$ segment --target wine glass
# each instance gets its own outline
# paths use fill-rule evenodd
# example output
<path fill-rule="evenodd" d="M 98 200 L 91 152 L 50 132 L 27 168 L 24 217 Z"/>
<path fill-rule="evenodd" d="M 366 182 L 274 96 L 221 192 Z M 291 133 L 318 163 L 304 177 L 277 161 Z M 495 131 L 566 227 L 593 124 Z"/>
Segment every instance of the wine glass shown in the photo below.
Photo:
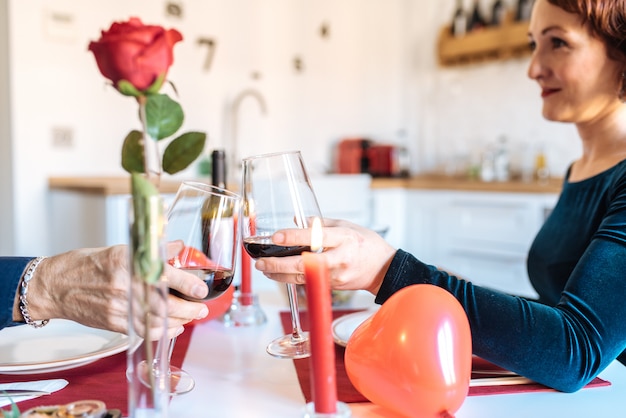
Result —
<path fill-rule="evenodd" d="M 184 248 L 174 257 L 168 261 L 173 266 L 191 273 L 202 279 L 208 287 L 208 294 L 202 301 L 211 300 L 223 294 L 229 287 L 233 281 L 236 258 L 240 235 L 238 227 L 238 223 L 241 199 L 239 195 L 218 187 L 196 182 L 182 182 L 168 212 L 167 241 L 182 241 Z M 190 391 L 195 385 L 193 378 L 185 371 L 170 364 L 171 394 L 181 394 Z M 187 297 L 170 288 L 170 293 L 188 300 L 201 301 Z M 170 358 L 176 340 L 174 337 L 168 346 Z"/>
<path fill-rule="evenodd" d="M 245 208 L 242 226 L 243 247 L 254 260 L 260 257 L 282 257 L 294 255 L 310 250 L 310 246 L 301 246 L 289 247 L 274 245 L 271 240 L 271 236 L 280 229 L 295 228 L 307 228 L 314 217 L 321 217 L 319 206 L 306 171 L 300 151 L 293 151 L 256 156 L 243 159 L 243 167 L 242 204 Z M 272 341 L 267 347 L 267 352 L 275 357 L 295 359 L 304 358 L 310 356 L 310 347 L 308 333 L 302 331 L 299 318 L 297 288 L 295 284 L 287 284 L 288 295 L 292 324 L 292 333 Z"/>

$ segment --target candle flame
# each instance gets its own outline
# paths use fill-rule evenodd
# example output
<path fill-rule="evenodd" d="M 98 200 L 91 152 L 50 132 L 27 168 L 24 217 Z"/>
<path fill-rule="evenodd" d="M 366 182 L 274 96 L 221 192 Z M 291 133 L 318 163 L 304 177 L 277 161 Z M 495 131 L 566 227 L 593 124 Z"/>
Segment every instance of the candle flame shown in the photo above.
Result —
<path fill-rule="evenodd" d="M 320 218 L 316 217 L 312 221 L 311 239 L 311 243 L 310 247 L 312 252 L 318 253 L 322 252 L 323 234 L 322 224 Z"/>

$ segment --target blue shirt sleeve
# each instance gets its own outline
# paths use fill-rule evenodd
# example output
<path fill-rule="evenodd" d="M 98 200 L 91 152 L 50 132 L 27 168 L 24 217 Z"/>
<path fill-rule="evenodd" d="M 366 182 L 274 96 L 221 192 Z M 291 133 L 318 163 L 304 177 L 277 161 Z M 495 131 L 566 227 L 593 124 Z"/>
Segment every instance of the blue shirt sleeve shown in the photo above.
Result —
<path fill-rule="evenodd" d="M 30 257 L 0 257 L 0 329 L 12 325 L 18 324 L 13 321 L 13 305 L 20 279 L 27 265 L 34 258 Z"/>
<path fill-rule="evenodd" d="M 573 392 L 583 387 L 620 355 L 626 346 L 626 306 L 622 299 L 626 292 L 626 281 L 621 277 L 626 268 L 626 252 L 623 246 L 607 241 L 596 241 L 585 256 L 596 260 L 585 260 L 564 291 L 561 299 L 556 307 L 478 286 L 422 262 L 410 254 L 400 250 L 396 254 L 376 298 L 377 303 L 382 304 L 394 293 L 404 287 L 414 284 L 432 284 L 445 289 L 455 296 L 466 312 L 470 324 L 474 354 L 545 385 L 566 392 Z M 604 275 L 592 270 L 596 263 L 612 266 Z"/>

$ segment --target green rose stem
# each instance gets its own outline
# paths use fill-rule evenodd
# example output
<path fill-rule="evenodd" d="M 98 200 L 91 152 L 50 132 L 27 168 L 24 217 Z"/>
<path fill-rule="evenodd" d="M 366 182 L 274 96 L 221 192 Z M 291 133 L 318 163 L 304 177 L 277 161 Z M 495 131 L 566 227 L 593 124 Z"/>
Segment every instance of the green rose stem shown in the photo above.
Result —
<path fill-rule="evenodd" d="M 136 98 L 139 104 L 139 115 L 142 127 L 142 131 L 144 155 L 144 167 L 147 178 L 152 182 L 157 189 L 159 188 L 162 171 L 161 157 L 159 151 L 157 140 L 149 135 L 147 114 L 146 110 L 146 106 L 148 99 L 146 95 L 141 95 Z"/>
<path fill-rule="evenodd" d="M 164 221 L 160 200 L 150 198 L 159 196 L 158 188 L 161 174 L 161 160 L 158 150 L 157 141 L 150 137 L 148 133 L 146 110 L 147 97 L 142 95 L 137 97 L 139 105 L 139 114 L 142 126 L 144 165 L 144 173 L 131 172 L 131 187 L 133 199 L 134 221 L 132 229 L 133 239 L 133 254 L 134 272 L 140 276 L 141 296 L 143 294 L 141 310 L 144 316 L 145 331 L 144 335 L 145 345 L 146 363 L 150 365 L 154 364 L 153 344 L 149 335 L 152 321 L 150 310 L 150 297 L 153 285 L 158 282 L 163 272 L 163 264 L 161 250 L 161 241 Z M 155 373 L 149 371 L 147 375 L 150 387 L 155 387 Z M 159 297 L 166 297 L 166 295 L 159 295 Z"/>
<path fill-rule="evenodd" d="M 153 365 L 155 359 L 150 336 L 150 330 L 152 326 L 152 321 L 150 305 L 150 300 L 153 290 L 159 292 L 157 304 L 168 296 L 160 294 L 161 288 L 153 286 L 159 281 L 164 269 L 161 251 L 162 245 L 161 241 L 164 227 L 164 218 L 160 200 L 154 198 L 159 196 L 156 188 L 142 173 L 131 173 L 131 180 L 133 195 L 133 200 L 134 221 L 132 225 L 132 252 L 133 274 L 137 275 L 140 280 L 135 280 L 135 284 L 141 288 L 139 301 L 145 327 L 144 333 L 146 364 Z M 155 373 L 147 372 L 150 387 L 155 387 Z"/>

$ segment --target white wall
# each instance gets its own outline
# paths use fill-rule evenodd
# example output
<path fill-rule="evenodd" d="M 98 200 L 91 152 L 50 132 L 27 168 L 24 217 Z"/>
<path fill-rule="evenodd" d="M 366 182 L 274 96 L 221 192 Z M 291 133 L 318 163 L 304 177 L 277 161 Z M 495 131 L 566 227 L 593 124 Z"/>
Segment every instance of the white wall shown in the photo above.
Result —
<path fill-rule="evenodd" d="M 514 151 L 522 148 L 524 142 L 528 142 L 531 150 L 540 144 L 545 144 L 551 170 L 557 175 L 562 175 L 567 165 L 580 152 L 580 143 L 572 126 L 547 122 L 541 117 L 541 103 L 539 87 L 526 76 L 528 58 L 524 58 L 443 69 L 437 65 L 436 52 L 437 38 L 442 25 L 447 24 L 452 15 L 455 1 L 438 2 L 422 0 L 408 5 L 414 9 L 410 14 L 414 20 L 408 39 L 412 53 L 410 74 L 414 77 L 416 88 L 416 108 L 418 113 L 417 152 L 421 169 L 427 170 L 440 167 L 456 154 L 468 155 L 495 142 L 500 135 L 506 135 Z M 482 0 L 481 7 L 487 15 L 492 1 Z M 465 8 L 470 10 L 471 0 L 464 0 Z M 509 0 L 504 3 L 512 6 L 516 1 Z"/>
<path fill-rule="evenodd" d="M 414 157 L 414 171 L 438 168 L 450 155 L 473 152 L 504 133 L 513 141 L 547 142 L 553 170 L 560 173 L 579 147 L 571 128 L 548 124 L 541 119 L 539 91 L 525 76 L 525 60 L 441 70 L 436 64 L 436 35 L 452 14 L 453 0 L 178 0 L 184 7 L 183 19 L 165 17 L 165 1 L 145 0 L 45 0 L 0 0 L 8 3 L 11 128 L 13 198 L 7 185 L 0 180 L 1 201 L 12 201 L 16 239 L 12 246 L 1 233 L 2 247 L 20 254 L 46 254 L 48 239 L 46 209 L 48 202 L 47 177 L 62 175 L 125 175 L 118 163 L 122 140 L 129 130 L 138 127 L 134 102 L 106 86 L 86 45 L 113 21 L 139 15 L 145 22 L 179 28 L 186 40 L 175 47 L 175 63 L 168 78 L 176 84 L 187 117 L 184 128 L 208 131 L 210 148 L 228 145 L 232 131 L 228 112 L 236 94 L 249 87 L 261 92 L 267 103 L 267 115 L 262 115 L 253 100 L 245 99 L 240 109 L 238 135 L 243 155 L 287 149 L 300 149 L 313 173 L 328 170 L 332 145 L 341 137 L 359 135 L 408 145 Z M 196 45 L 198 36 L 214 37 L 218 44 L 210 72 L 202 69 L 207 50 Z M 57 127 L 71 128 L 74 134 L 72 148 L 52 147 L 52 131 Z M 330 37 L 324 40 L 317 34 L 321 23 L 330 24 Z M 304 71 L 298 74 L 291 63 L 296 55 L 303 58 Z M 0 141 L 0 164 L 7 145 Z M 184 176 L 194 175 L 191 169 Z"/>
<path fill-rule="evenodd" d="M 10 105 L 8 95 L 0 93 L 0 254 L 9 254 L 13 253 L 13 241 L 14 231 L 12 222 L 13 218 L 13 208 L 11 204 L 12 198 L 12 164 L 12 152 L 10 132 L 10 120 L 9 113 Z M 8 22 L 6 10 L 6 0 L 0 0 L 0 92 L 7 92 L 9 87 L 8 78 Z"/>

